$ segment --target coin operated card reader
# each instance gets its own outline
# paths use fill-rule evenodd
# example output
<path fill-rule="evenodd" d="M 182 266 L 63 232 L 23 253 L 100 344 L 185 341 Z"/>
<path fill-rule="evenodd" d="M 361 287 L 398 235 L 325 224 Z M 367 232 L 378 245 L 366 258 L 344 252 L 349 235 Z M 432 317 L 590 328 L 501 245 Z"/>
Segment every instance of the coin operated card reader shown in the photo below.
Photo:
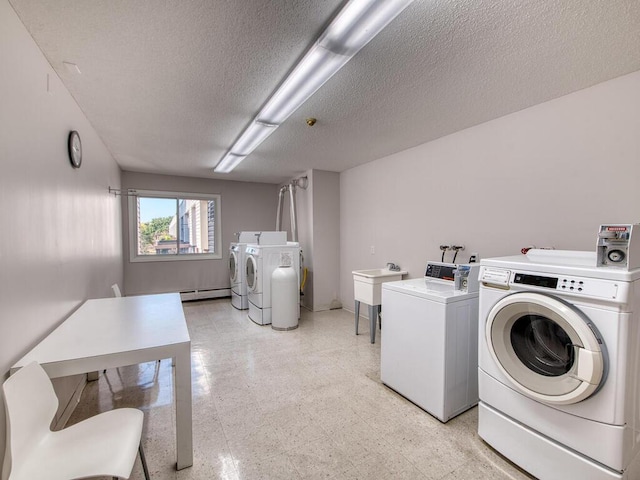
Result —
<path fill-rule="evenodd" d="M 598 235 L 597 246 L 597 267 L 615 267 L 629 270 L 640 268 L 640 238 L 634 238 L 634 232 L 636 237 L 640 237 L 640 224 L 617 224 L 613 225 L 601 225 Z"/>

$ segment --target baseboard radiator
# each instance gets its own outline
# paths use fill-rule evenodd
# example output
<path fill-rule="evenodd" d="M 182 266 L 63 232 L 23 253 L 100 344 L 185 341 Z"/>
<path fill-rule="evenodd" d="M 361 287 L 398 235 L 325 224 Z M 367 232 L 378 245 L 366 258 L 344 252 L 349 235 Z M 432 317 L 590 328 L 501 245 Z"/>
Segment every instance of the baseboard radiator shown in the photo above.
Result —
<path fill-rule="evenodd" d="M 188 301 L 210 299 L 216 298 L 231 297 L 231 288 L 225 288 L 223 289 L 211 289 L 195 290 L 180 292 L 182 302 L 183 301 Z"/>

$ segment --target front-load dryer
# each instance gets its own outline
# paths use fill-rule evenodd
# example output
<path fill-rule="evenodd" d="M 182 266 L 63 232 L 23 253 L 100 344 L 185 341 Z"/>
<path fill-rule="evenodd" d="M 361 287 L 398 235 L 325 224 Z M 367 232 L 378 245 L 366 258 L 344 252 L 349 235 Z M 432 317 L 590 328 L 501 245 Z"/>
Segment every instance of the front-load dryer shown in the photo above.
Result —
<path fill-rule="evenodd" d="M 266 325 L 271 324 L 271 277 L 274 271 L 280 264 L 281 253 L 286 253 L 290 255 L 292 260 L 292 265 L 298 277 L 298 286 L 300 282 L 300 248 L 298 242 L 289 242 L 285 245 L 246 245 L 246 276 L 249 306 L 249 319 L 260 325 Z M 299 319 L 299 301 L 297 307 Z"/>
<path fill-rule="evenodd" d="M 247 285 L 245 271 L 245 254 L 247 244 L 270 245 L 279 245 L 286 244 L 286 238 L 287 232 L 281 231 L 244 231 L 236 234 L 237 238 L 237 242 L 231 242 L 229 252 L 229 274 L 231 289 L 231 302 L 234 307 L 241 310 L 245 310 L 249 308 Z"/>
<path fill-rule="evenodd" d="M 640 383 L 637 377 L 640 370 L 640 315 L 638 311 L 640 269 L 630 272 L 612 268 L 595 268 L 595 253 L 530 250 L 526 255 L 482 260 L 480 273 L 479 324 L 479 433 L 482 438 L 507 457 L 540 479 L 573 478 L 600 480 L 640 478 Z"/>
<path fill-rule="evenodd" d="M 246 243 L 232 242 L 229 251 L 229 272 L 231 288 L 231 302 L 234 307 L 240 310 L 244 310 L 248 309 L 248 296 L 245 272 L 245 259 Z"/>
<path fill-rule="evenodd" d="M 254 242 L 261 237 L 262 232 L 254 231 L 244 231 L 235 234 L 237 238 L 237 242 L 231 242 L 229 249 L 229 274 L 231 290 L 231 302 L 234 307 L 240 310 L 244 310 L 248 309 L 248 297 L 245 273 L 245 258 L 246 244 Z"/>

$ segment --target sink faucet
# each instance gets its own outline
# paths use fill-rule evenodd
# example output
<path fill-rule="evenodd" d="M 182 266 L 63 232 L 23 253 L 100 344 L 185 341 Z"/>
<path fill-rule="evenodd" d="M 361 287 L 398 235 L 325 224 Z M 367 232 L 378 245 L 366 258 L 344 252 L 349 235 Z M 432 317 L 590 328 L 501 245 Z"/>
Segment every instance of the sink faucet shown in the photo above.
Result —
<path fill-rule="evenodd" d="M 388 270 L 393 271 L 400 271 L 400 266 L 397 265 L 393 263 L 387 263 L 387 266 Z"/>

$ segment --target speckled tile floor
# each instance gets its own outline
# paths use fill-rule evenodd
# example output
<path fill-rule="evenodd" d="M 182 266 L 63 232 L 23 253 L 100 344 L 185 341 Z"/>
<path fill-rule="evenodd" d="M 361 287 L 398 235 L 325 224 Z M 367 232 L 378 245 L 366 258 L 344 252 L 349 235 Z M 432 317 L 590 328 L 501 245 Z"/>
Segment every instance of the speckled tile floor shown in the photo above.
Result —
<path fill-rule="evenodd" d="M 234 310 L 228 299 L 184 303 L 184 309 L 192 341 L 194 466 L 175 472 L 175 430 L 173 417 L 172 370 L 170 360 L 108 370 L 99 380 L 88 384 L 69 424 L 114 407 L 138 407 L 145 412 L 143 443 L 151 475 L 153 480 L 220 479 L 226 480 L 273 479 L 375 479 L 448 480 L 460 479 L 489 480 L 531 478 L 490 449 L 477 435 L 477 407 L 443 424 L 383 385 L 379 380 L 380 344 L 370 345 L 366 321 L 361 321 L 361 335 L 354 336 L 352 314 L 342 310 L 312 313 L 303 309 L 299 329 L 282 333 L 248 320 L 247 312 Z M 142 470 L 137 460 L 131 479 L 143 479 Z"/>

